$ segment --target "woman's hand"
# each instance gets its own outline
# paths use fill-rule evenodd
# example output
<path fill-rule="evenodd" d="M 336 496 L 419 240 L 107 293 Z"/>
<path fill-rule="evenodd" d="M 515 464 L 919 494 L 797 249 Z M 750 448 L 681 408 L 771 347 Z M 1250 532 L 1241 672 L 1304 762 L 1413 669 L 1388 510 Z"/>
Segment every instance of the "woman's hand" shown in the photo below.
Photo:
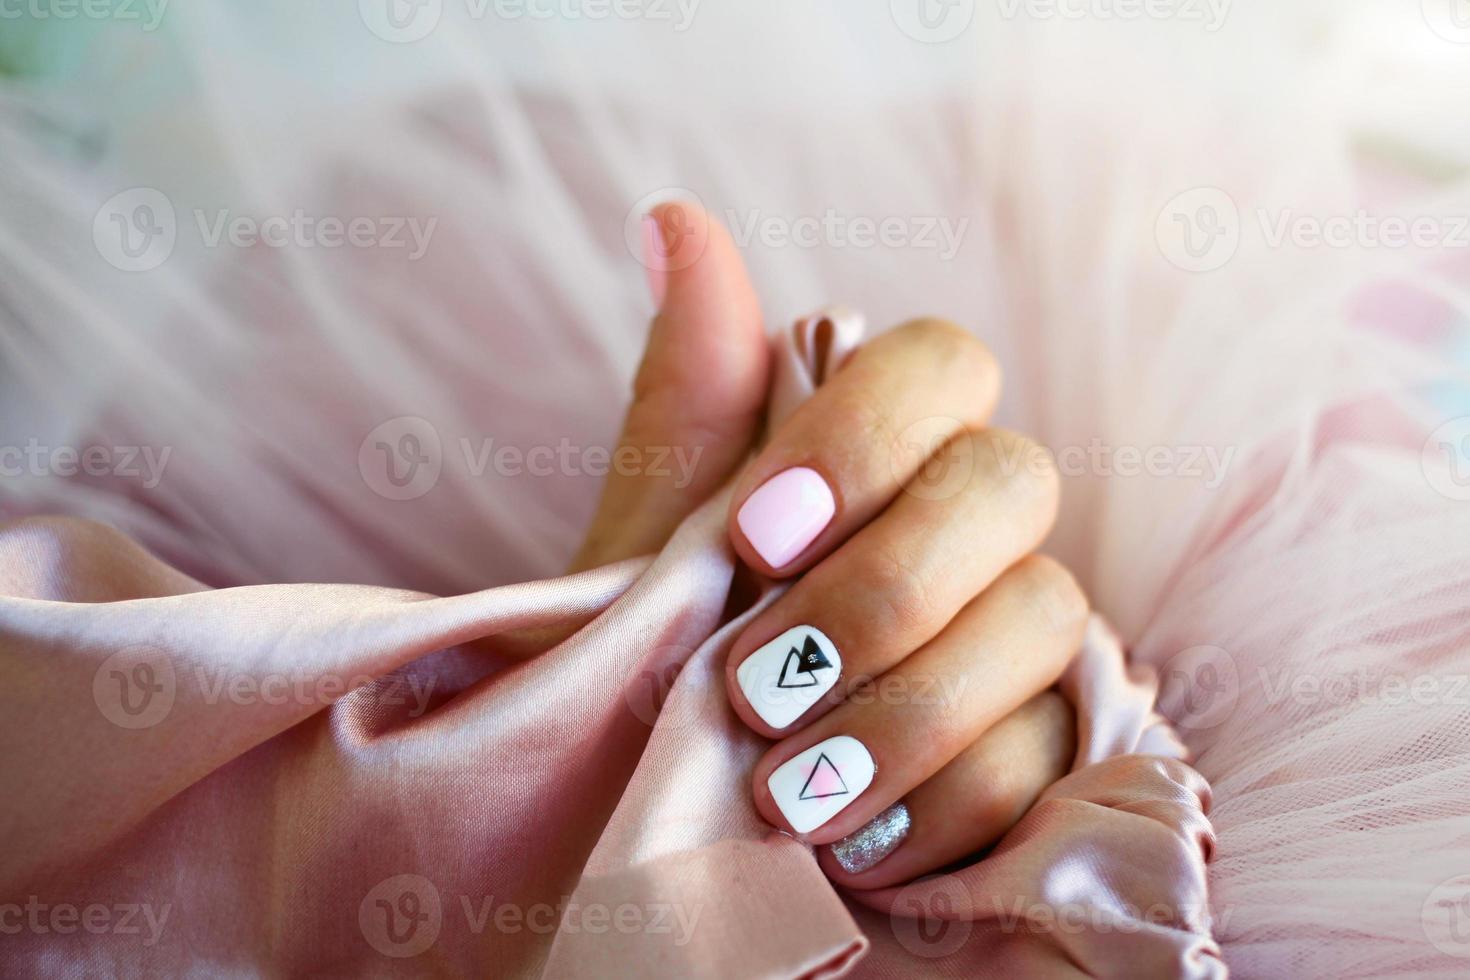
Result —
<path fill-rule="evenodd" d="M 726 670 L 731 703 L 750 728 L 779 741 L 755 767 L 754 801 L 767 819 L 820 845 L 855 832 L 902 799 L 908 812 L 887 815 L 873 832 L 892 845 L 907 820 L 907 837 L 885 865 L 862 874 L 882 851 L 858 842 L 822 859 L 831 877 L 860 888 L 887 884 L 944 866 L 993 842 L 1067 766 L 1075 749 L 1068 706 L 1048 691 L 1080 645 L 1089 608 L 1073 578 L 1055 561 L 1031 554 L 1052 527 L 1058 504 L 1058 477 L 1037 447 L 1013 433 L 985 428 L 1000 388 L 996 362 L 971 334 L 938 320 L 916 320 L 880 335 L 858 350 L 773 436 L 738 481 L 730 519 L 730 536 L 743 561 L 763 574 L 796 580 L 733 644 Z"/>
<path fill-rule="evenodd" d="M 790 590 L 754 619 L 731 648 L 726 677 L 733 709 L 753 730 L 778 741 L 754 768 L 753 800 L 766 820 L 821 845 L 864 833 L 820 857 L 829 877 L 855 888 L 883 887 L 942 867 L 993 843 L 1070 764 L 1075 745 L 1071 708 L 1050 688 L 1081 643 L 1089 604 L 1072 578 L 1057 562 L 1032 554 L 1056 519 L 1059 480 L 1046 455 L 1018 434 L 985 428 L 1001 388 L 995 359 L 969 332 L 937 320 L 915 320 L 877 337 L 855 352 L 774 434 L 738 478 L 728 526 L 740 559 L 761 575 L 795 579 Z M 655 213 L 647 261 L 660 304 L 621 443 L 639 452 L 657 447 L 702 453 L 694 478 L 681 488 L 666 476 L 645 473 L 612 477 L 578 568 L 653 550 L 746 460 L 757 436 L 768 387 L 769 355 L 756 301 L 735 249 L 722 228 L 688 205 L 664 205 Z"/>

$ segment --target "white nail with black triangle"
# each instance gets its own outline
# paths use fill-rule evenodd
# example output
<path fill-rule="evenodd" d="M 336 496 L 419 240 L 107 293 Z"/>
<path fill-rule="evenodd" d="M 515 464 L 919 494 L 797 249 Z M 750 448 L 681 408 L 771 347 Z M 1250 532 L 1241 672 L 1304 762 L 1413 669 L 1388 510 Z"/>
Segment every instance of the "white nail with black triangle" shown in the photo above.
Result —
<path fill-rule="evenodd" d="M 851 803 L 871 784 L 875 771 L 873 759 L 861 742 L 849 736 L 836 736 L 815 745 L 778 767 L 767 780 L 773 798 L 790 825 L 798 833 L 806 833 L 820 827 Z"/>
<path fill-rule="evenodd" d="M 834 686 L 841 672 L 841 657 L 829 638 L 814 627 L 802 625 L 790 629 L 755 651 L 739 665 L 735 675 L 747 700 L 762 719 L 774 729 L 784 728 L 794 722 Z"/>

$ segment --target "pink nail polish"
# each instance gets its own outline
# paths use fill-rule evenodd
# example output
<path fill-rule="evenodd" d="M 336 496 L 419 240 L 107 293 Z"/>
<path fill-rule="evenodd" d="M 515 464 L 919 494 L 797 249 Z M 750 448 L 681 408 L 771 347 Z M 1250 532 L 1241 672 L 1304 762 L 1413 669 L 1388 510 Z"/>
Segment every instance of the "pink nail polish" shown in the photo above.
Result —
<path fill-rule="evenodd" d="M 652 215 L 645 215 L 643 219 L 643 235 L 644 253 L 643 260 L 649 288 L 655 303 L 656 309 L 661 310 L 664 302 L 667 286 L 667 270 L 669 255 L 663 231 L 659 221 Z"/>
<path fill-rule="evenodd" d="M 799 467 L 786 470 L 771 478 L 750 495 L 737 515 L 737 522 L 746 539 L 772 569 L 779 569 L 796 559 L 830 522 L 835 513 L 835 501 L 830 488 L 820 475 L 810 468 Z"/>

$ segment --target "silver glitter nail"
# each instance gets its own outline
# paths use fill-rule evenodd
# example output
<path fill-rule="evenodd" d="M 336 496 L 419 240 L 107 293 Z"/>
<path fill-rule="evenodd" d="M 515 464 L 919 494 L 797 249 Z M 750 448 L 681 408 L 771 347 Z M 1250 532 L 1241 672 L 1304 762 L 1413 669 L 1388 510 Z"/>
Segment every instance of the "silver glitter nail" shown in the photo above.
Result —
<path fill-rule="evenodd" d="M 868 870 L 892 853 L 905 839 L 910 829 L 911 823 L 910 813 L 903 802 L 898 802 L 881 813 L 861 829 L 831 845 L 832 854 L 845 871 L 853 875 Z"/>

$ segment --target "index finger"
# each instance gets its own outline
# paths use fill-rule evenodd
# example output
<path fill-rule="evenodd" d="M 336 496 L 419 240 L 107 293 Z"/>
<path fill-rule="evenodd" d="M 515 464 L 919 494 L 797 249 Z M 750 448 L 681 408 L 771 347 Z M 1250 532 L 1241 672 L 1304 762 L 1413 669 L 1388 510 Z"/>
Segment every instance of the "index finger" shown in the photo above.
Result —
<path fill-rule="evenodd" d="M 925 463 L 934 447 L 967 429 L 983 427 L 994 409 L 1000 391 L 1000 370 L 989 350 L 969 332 L 944 320 L 924 319 L 909 322 L 866 343 L 784 423 L 739 479 L 729 517 L 731 542 L 742 560 L 753 569 L 771 577 L 788 577 L 811 567 L 884 509 Z M 918 437 L 932 445 L 914 450 L 904 444 Z"/>

